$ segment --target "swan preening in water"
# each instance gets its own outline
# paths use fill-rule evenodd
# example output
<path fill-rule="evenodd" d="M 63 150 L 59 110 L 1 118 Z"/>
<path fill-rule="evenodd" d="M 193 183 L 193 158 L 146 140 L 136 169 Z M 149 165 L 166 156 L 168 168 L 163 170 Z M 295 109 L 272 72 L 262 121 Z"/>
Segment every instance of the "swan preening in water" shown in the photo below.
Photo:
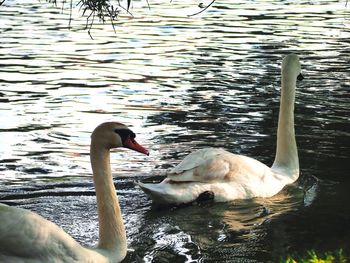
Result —
<path fill-rule="evenodd" d="M 86 262 L 119 262 L 126 256 L 127 248 L 127 243 L 123 220 L 111 173 L 110 162 L 110 149 L 120 147 L 128 148 L 148 155 L 148 151 L 135 141 L 135 134 L 123 124 L 112 122 L 108 122 L 100 125 L 93 131 L 91 138 L 90 156 L 96 193 L 99 224 L 99 242 L 97 248 L 93 249 L 83 247 L 58 226 L 35 213 L 24 209 L 12 207 L 0 203 L 0 262 L 13 263 Z"/>
<path fill-rule="evenodd" d="M 301 68 L 298 56 L 294 54 L 290 54 L 283 59 L 282 66 L 282 81 L 279 117 L 278 121 L 276 154 L 274 162 L 271 168 L 267 166 L 259 161 L 252 158 L 231 153 L 222 149 L 210 148 L 198 150 L 190 154 L 179 164 L 168 172 L 167 177 L 161 182 L 156 184 L 139 182 L 137 183 L 143 190 L 155 203 L 166 204 L 179 204 L 192 202 L 204 194 L 208 193 L 213 197 L 215 201 L 227 201 L 237 199 L 247 199 L 257 197 L 269 197 L 275 195 L 287 184 L 293 183 L 299 177 L 299 165 L 296 141 L 295 142 L 294 119 L 294 108 L 295 92 L 297 79 L 302 78 L 301 72 Z"/>

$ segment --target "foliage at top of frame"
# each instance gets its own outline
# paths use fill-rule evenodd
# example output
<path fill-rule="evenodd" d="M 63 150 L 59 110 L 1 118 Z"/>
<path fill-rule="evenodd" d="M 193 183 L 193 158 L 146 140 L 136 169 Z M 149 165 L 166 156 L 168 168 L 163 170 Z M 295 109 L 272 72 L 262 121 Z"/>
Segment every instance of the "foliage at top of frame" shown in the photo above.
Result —
<path fill-rule="evenodd" d="M 81 11 L 82 15 L 86 17 L 86 27 L 91 38 L 92 38 L 90 32 L 92 27 L 97 20 L 103 23 L 109 20 L 112 25 L 114 30 L 114 22 L 118 17 L 121 12 L 125 12 L 132 16 L 130 12 L 130 8 L 133 0 L 80 0 L 73 8 L 73 0 L 45 0 L 48 2 L 53 4 L 57 6 L 62 3 L 62 8 L 65 4 L 69 5 L 70 12 L 69 27 L 72 19 L 72 9 L 76 7 Z M 192 15 L 196 15 L 203 12 L 209 8 L 216 0 L 212 0 L 207 6 L 201 3 L 197 6 L 202 10 Z M 0 0 L 0 7 L 5 1 L 7 0 Z M 150 7 L 148 1 L 146 0 L 148 7 Z"/>

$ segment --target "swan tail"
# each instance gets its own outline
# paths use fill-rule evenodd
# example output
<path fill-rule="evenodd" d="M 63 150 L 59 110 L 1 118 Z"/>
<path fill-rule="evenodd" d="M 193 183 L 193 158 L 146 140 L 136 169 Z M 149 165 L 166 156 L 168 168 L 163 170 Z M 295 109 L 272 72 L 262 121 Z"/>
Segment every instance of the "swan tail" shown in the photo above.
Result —
<path fill-rule="evenodd" d="M 161 204 L 170 204 L 174 203 L 174 201 L 171 194 L 167 193 L 161 185 L 159 182 L 158 184 L 148 183 L 136 182 L 136 183 L 148 196 L 154 203 Z"/>
<path fill-rule="evenodd" d="M 173 184 L 166 182 L 168 181 L 164 181 L 156 184 L 151 183 L 147 183 L 137 182 L 136 183 L 150 198 L 154 203 L 163 205 L 176 204 L 176 205 L 180 204 L 189 203 L 193 201 L 198 197 L 200 193 L 192 191 L 188 184 Z"/>

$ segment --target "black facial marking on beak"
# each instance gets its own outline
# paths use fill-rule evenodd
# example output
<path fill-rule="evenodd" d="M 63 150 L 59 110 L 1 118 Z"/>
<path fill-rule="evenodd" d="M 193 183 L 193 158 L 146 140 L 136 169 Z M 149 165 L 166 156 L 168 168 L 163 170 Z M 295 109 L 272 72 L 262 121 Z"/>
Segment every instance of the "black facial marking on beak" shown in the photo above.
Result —
<path fill-rule="evenodd" d="M 297 76 L 297 80 L 301 81 L 302 79 L 303 81 L 304 77 L 301 73 Z"/>
<path fill-rule="evenodd" d="M 128 129 L 124 128 L 119 128 L 121 129 L 115 129 L 114 131 L 120 136 L 123 143 L 128 139 L 126 138 L 129 138 L 132 133 L 132 131 Z"/>
<path fill-rule="evenodd" d="M 124 147 L 125 147 L 144 154 L 149 155 L 149 151 L 142 146 L 136 142 L 135 137 L 136 137 L 135 133 L 130 130 L 125 128 L 126 129 L 120 128 L 122 129 L 115 129 L 114 131 L 120 136 Z"/>

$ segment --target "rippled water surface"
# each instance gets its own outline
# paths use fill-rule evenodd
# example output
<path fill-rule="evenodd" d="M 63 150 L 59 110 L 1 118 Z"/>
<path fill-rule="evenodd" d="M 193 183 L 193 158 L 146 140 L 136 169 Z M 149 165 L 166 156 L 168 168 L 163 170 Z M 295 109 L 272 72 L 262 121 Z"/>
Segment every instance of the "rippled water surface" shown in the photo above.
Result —
<path fill-rule="evenodd" d="M 275 262 L 289 254 L 312 249 L 326 251 L 341 248 L 350 253 L 349 157 L 350 153 L 349 139 L 350 39 L 350 10 L 345 1 L 218 1 L 204 14 L 192 17 L 186 16 L 196 11 L 197 1 L 150 1 L 150 11 L 145 2 L 134 2 L 133 18 L 124 15 L 115 22 L 115 32 L 110 24 L 95 24 L 91 30 L 92 39 L 85 29 L 85 19 L 75 12 L 69 31 L 69 10 L 43 1 L 6 1 L 0 8 L 0 197 L 2 202 L 32 210 L 55 222 L 82 243 L 92 245 L 97 243 L 97 225 L 96 204 L 88 154 L 91 132 L 100 122 L 114 120 L 128 124 L 137 134 L 138 141 L 151 150 L 149 158 L 123 149 L 112 154 L 112 169 L 125 220 L 130 251 L 124 262 Z M 302 176 L 299 181 L 272 198 L 216 204 L 207 203 L 177 208 L 162 209 L 154 206 L 133 182 L 137 180 L 161 180 L 165 170 L 177 163 L 192 150 L 207 146 L 222 147 L 230 151 L 254 157 L 270 165 L 274 159 L 276 130 L 279 102 L 280 64 L 283 56 L 292 52 L 300 55 L 305 79 L 298 84 L 296 103 L 296 130 Z"/>

